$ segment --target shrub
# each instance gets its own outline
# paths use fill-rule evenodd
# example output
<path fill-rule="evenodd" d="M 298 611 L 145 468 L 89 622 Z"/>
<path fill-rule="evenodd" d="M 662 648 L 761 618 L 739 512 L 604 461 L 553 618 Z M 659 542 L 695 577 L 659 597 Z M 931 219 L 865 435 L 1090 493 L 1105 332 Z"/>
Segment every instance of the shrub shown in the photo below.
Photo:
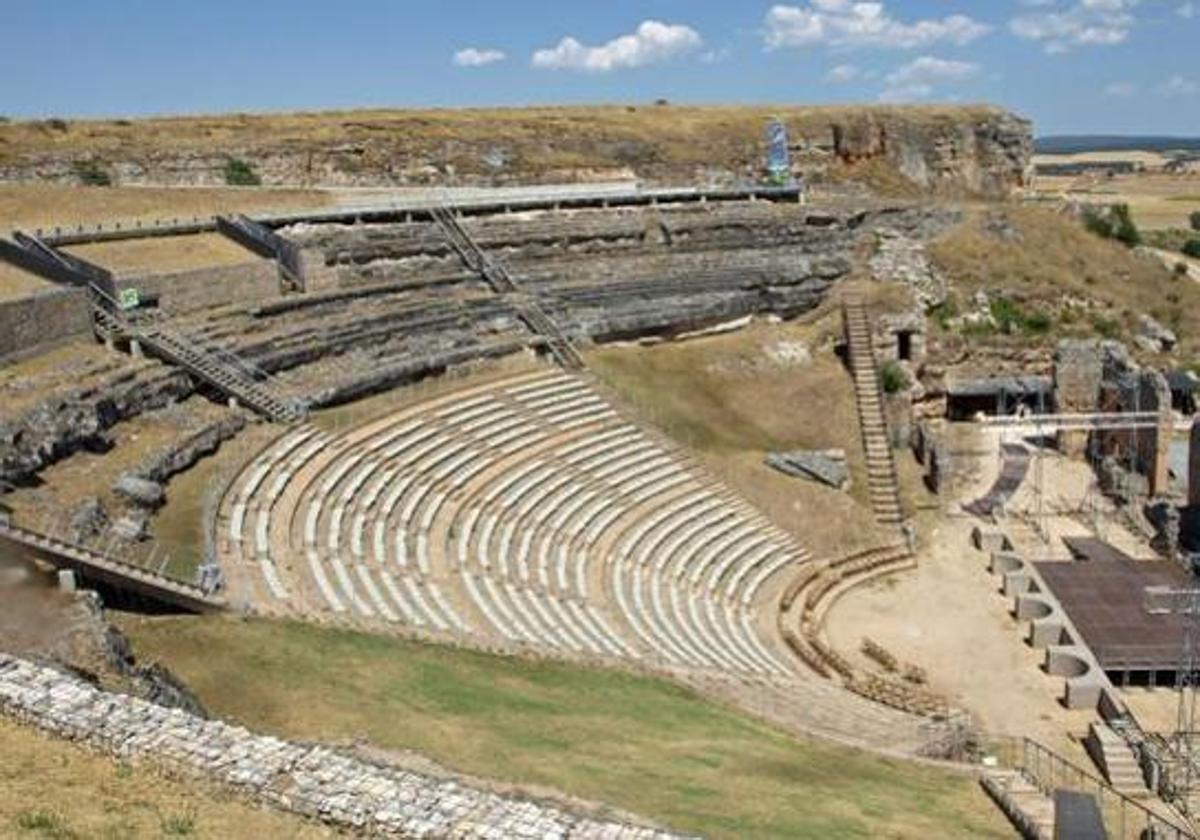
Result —
<path fill-rule="evenodd" d="M 99 161 L 93 159 L 85 160 L 75 161 L 73 165 L 74 172 L 83 186 L 106 187 L 111 186 L 112 178 Z"/>
<path fill-rule="evenodd" d="M 1183 245 L 1181 250 L 1183 254 L 1191 258 L 1200 259 L 1200 239 L 1191 239 Z"/>
<path fill-rule="evenodd" d="M 1191 229 L 1195 231 L 1200 231 L 1200 211 L 1195 211 L 1190 214 L 1189 221 Z"/>
<path fill-rule="evenodd" d="M 960 309 L 957 297 L 953 293 L 949 293 L 943 302 L 935 306 L 931 309 L 930 314 L 943 330 L 947 330 L 951 321 L 960 314 Z"/>
<path fill-rule="evenodd" d="M 195 817 L 190 814 L 172 814 L 161 819 L 161 825 L 162 833 L 167 836 L 190 836 L 195 832 L 196 824 Z"/>
<path fill-rule="evenodd" d="M 904 389 L 908 385 L 907 377 L 903 369 L 898 362 L 892 361 L 883 366 L 881 372 L 881 383 L 884 392 L 888 394 L 894 394 Z"/>
<path fill-rule="evenodd" d="M 1027 313 L 1015 302 L 1005 297 L 997 297 L 991 301 L 989 308 L 998 330 L 1005 334 L 1022 333 L 1032 335 L 1041 335 L 1049 332 L 1054 324 L 1050 315 L 1042 311 Z"/>
<path fill-rule="evenodd" d="M 1025 333 L 1040 335 L 1048 333 L 1053 325 L 1053 319 L 1045 312 L 1038 311 L 1024 317 L 1021 327 Z"/>
<path fill-rule="evenodd" d="M 1093 233 L 1104 238 L 1118 240 L 1130 248 L 1141 244 L 1142 237 L 1134 222 L 1127 204 L 1116 204 L 1105 210 L 1086 208 L 1083 213 L 1083 225 Z"/>
<path fill-rule="evenodd" d="M 40 836 L 57 840 L 66 840 L 77 836 L 58 813 L 42 810 L 33 810 L 20 812 L 16 819 L 17 827 L 23 831 L 35 833 Z"/>
<path fill-rule="evenodd" d="M 254 171 L 250 164 L 243 160 L 232 158 L 226 162 L 224 169 L 224 176 L 226 184 L 232 186 L 261 186 L 261 179 Z"/>
<path fill-rule="evenodd" d="M 1120 331 L 1120 324 L 1117 320 L 1097 315 L 1092 318 L 1092 326 L 1096 333 L 1103 338 L 1108 339 L 1112 339 L 1117 337 Z"/>

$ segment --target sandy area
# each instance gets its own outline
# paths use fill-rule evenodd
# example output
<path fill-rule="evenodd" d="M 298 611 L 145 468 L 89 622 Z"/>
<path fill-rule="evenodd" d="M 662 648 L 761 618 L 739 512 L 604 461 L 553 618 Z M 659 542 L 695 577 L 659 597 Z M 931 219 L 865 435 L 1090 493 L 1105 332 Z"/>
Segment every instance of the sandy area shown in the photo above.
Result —
<path fill-rule="evenodd" d="M 945 506 L 944 512 L 926 512 L 919 521 L 922 540 L 918 568 L 849 592 L 828 614 L 828 637 L 834 646 L 860 664 L 869 665 L 858 649 L 867 636 L 905 662 L 918 664 L 928 672 L 931 688 L 972 713 L 988 735 L 1031 736 L 1090 766 L 1079 741 L 1096 715 L 1092 710 L 1069 710 L 1062 707 L 1063 679 L 1046 675 L 1041 668 L 1044 654 L 1025 643 L 1026 630 L 1010 615 L 1011 601 L 1000 593 L 999 580 L 987 571 L 988 556 L 970 546 L 970 531 L 979 521 Z M 1051 539 L 1044 543 L 1028 517 L 1037 510 L 1037 466 L 1036 458 L 1025 481 L 1009 503 L 1009 528 L 1027 557 L 1065 557 L 1061 536 L 1089 533 L 1089 510 L 1091 474 L 1087 466 L 1047 452 L 1042 463 L 1042 528 Z M 1140 718 L 1144 710 L 1148 728 L 1159 728 L 1174 712 L 1175 694 L 1138 691 L 1130 694 Z M 999 463 L 995 454 L 975 455 L 973 469 L 958 489 L 960 499 L 967 502 L 981 495 L 996 477 Z M 1102 536 L 1135 556 L 1148 556 L 1150 550 L 1112 520 L 1110 512 L 1102 506 L 1098 511 Z M 1000 434 L 981 432 L 973 444 L 956 429 L 959 446 L 994 454 Z"/>

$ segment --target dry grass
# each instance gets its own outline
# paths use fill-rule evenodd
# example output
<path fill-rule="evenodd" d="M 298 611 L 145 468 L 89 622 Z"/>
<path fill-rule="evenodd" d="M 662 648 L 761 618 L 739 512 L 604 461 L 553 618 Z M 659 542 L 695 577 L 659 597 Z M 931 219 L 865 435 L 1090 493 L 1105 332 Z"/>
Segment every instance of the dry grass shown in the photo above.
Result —
<path fill-rule="evenodd" d="M 203 218 L 234 212 L 248 213 L 307 209 L 328 204 L 331 199 L 327 193 L 315 190 L 160 187 L 77 187 L 47 184 L 2 184 L 0 188 L 0 235 L 14 228 L 47 228 L 121 224 L 128 225 L 138 221 L 146 223 L 156 220 Z"/>
<path fill-rule="evenodd" d="M 709 468 L 817 554 L 831 556 L 881 542 L 865 498 L 866 482 L 852 382 L 831 348 L 840 323 L 834 315 L 815 324 L 757 325 L 737 333 L 648 347 L 609 347 L 589 353 L 589 365 L 645 422 L 697 453 Z M 851 494 L 783 475 L 763 464 L 764 455 L 773 450 L 842 448 L 848 453 L 854 485 Z M 770 350 L 780 345 L 801 345 L 812 348 L 813 360 L 806 364 L 782 364 L 771 359 Z"/>
<path fill-rule="evenodd" d="M 140 619 L 129 616 L 120 621 L 142 657 L 167 662 L 215 713 L 285 737 L 328 740 L 361 739 L 386 750 L 415 750 L 456 771 L 526 786 L 548 787 L 592 802 L 601 802 L 712 838 L 1007 837 L 1008 828 L 971 777 L 886 759 L 818 741 L 794 738 L 721 708 L 667 681 L 562 663 L 530 661 L 299 624 L 231 619 Z"/>
<path fill-rule="evenodd" d="M 463 173 L 487 171 L 479 152 L 502 145 L 516 171 L 548 173 L 568 169 L 601 171 L 635 166 L 642 170 L 662 166 L 706 168 L 711 165 L 760 164 L 763 125 L 770 116 L 783 117 L 796 137 L 828 138 L 830 124 L 868 112 L 862 107 L 731 106 L 600 106 L 409 110 L 384 109 L 255 115 L 223 115 L 132 120 L 80 120 L 56 125 L 46 121 L 17 121 L 0 126 L 0 161 L 40 156 L 95 157 L 101 160 L 139 159 L 151 154 L 191 153 L 221 155 L 351 145 L 363 150 L 351 163 L 356 168 L 382 171 L 395 159 L 445 161 Z M 897 106 L 871 108 L 871 116 L 923 126 L 961 121 L 965 114 L 995 112 L 984 106 Z"/>
<path fill-rule="evenodd" d="M 169 778 L 148 766 L 125 764 L 95 755 L 77 746 L 49 738 L 0 717 L 0 837 L 36 840 L 118 840 L 180 836 L 211 839 L 275 837 L 304 838 L 335 837 L 335 833 L 321 826 L 261 808 L 201 782 Z"/>
<path fill-rule="evenodd" d="M 1130 206 L 1135 222 L 1144 229 L 1152 230 L 1188 227 L 1188 214 L 1200 210 L 1200 173 L 1181 175 L 1171 175 L 1156 173 L 1140 173 L 1104 178 L 1093 176 L 1072 177 L 1058 176 L 1038 176 L 1037 187 L 1040 192 L 1064 196 L 1074 201 L 1106 204 L 1125 203 Z"/>
<path fill-rule="evenodd" d="M 23 298 L 57 288 L 54 284 L 36 275 L 4 262 L 0 262 L 0 302 Z"/>
<path fill-rule="evenodd" d="M 1117 242 L 1100 239 L 1070 217 L 1039 208 L 1021 207 L 969 213 L 965 221 L 933 244 L 930 250 L 936 264 L 946 273 L 961 304 L 968 305 L 977 289 L 1013 300 L 1027 313 L 1040 312 L 1054 317 L 1053 328 L 1043 336 L 1021 336 L 1020 345 L 1049 344 L 1064 335 L 1109 335 L 1128 341 L 1139 313 L 1148 313 L 1177 332 L 1180 342 L 1179 356 L 1184 362 L 1195 358 L 1200 350 L 1200 285 L 1174 276 L 1154 255 L 1135 253 Z M 984 218 L 991 212 L 1003 212 L 1017 235 L 1008 241 L 990 232 Z M 1069 300 L 1094 302 L 1090 308 L 1069 305 Z"/>
<path fill-rule="evenodd" d="M 202 233 L 181 236 L 161 237 L 96 243 L 69 247 L 67 251 L 109 269 L 119 276 L 129 275 L 156 274 L 190 269 L 258 262 L 261 258 L 222 235 L 215 233 Z"/>

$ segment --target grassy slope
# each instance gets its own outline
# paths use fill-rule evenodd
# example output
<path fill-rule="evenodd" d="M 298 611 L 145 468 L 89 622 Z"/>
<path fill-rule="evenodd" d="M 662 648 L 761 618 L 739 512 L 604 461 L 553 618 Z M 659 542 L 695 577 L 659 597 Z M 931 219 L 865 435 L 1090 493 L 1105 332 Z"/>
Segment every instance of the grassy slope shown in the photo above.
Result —
<path fill-rule="evenodd" d="M 148 767 L 118 763 L 0 718 L 0 837 L 51 840 L 127 840 L 131 838 L 188 837 L 200 838 L 265 837 L 313 838 L 336 836 L 328 829 L 283 814 L 267 811 L 203 784 L 164 777 Z"/>
<path fill-rule="evenodd" d="M 960 301 L 969 306 L 975 291 L 982 289 L 993 295 L 1003 294 L 1019 301 L 1025 312 L 1041 311 L 1055 318 L 1055 326 L 1049 335 L 1020 337 L 1021 346 L 1034 342 L 1051 343 L 1060 335 L 1097 335 L 1096 322 L 1112 322 L 1118 337 L 1128 341 L 1139 313 L 1148 313 L 1177 332 L 1181 346 L 1177 357 L 1183 361 L 1194 360 L 1200 352 L 1200 285 L 1173 277 L 1157 258 L 1138 255 L 1118 243 L 1097 238 L 1071 218 L 1042 208 L 1012 207 L 997 211 L 1004 213 L 1018 237 L 1008 242 L 988 232 L 983 213 L 969 215 L 966 221 L 931 246 L 933 260 L 949 277 Z M 1102 306 L 1089 311 L 1076 310 L 1070 315 L 1063 301 L 1068 298 L 1096 300 Z"/>
<path fill-rule="evenodd" d="M 607 347 L 589 353 L 589 366 L 648 423 L 697 453 L 709 467 L 819 555 L 829 556 L 880 542 L 870 514 L 865 507 L 865 474 L 851 380 L 833 352 L 830 340 L 839 328 L 834 316 L 812 325 L 755 326 L 735 333 L 649 347 Z M 851 496 L 816 484 L 784 476 L 761 463 L 767 452 L 804 448 L 843 448 L 849 455 L 854 484 Z M 780 365 L 768 357 L 767 349 L 782 342 L 815 347 L 810 364 Z M 846 522 L 846 528 L 821 527 L 829 521 Z"/>
<path fill-rule="evenodd" d="M 816 742 L 797 740 L 712 705 L 667 682 L 609 671 L 499 657 L 298 624 L 229 619 L 156 619 L 121 617 L 141 656 L 167 661 L 213 711 L 253 727 L 293 737 L 326 740 L 364 738 L 380 748 L 417 750 L 457 771 L 528 785 L 546 786 L 664 821 L 674 827 L 729 838 L 844 837 L 1008 836 L 1003 823 L 969 777 L 887 760 Z"/>

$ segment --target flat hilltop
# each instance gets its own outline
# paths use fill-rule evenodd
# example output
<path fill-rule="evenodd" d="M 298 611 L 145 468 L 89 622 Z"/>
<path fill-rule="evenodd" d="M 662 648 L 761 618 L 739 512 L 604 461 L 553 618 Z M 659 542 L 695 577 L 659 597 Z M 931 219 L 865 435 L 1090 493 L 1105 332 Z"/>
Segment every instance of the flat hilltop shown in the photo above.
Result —
<path fill-rule="evenodd" d="M 971 127 L 980 141 L 965 141 L 964 154 L 988 156 L 987 145 L 1015 149 L 1015 157 L 1027 156 L 1033 146 L 1029 123 L 1002 110 L 985 105 L 923 106 L 685 106 L 648 104 L 602 106 L 405 110 L 387 109 L 115 119 L 9 121 L 0 125 L 0 181 L 214 186 L 239 181 L 292 186 L 361 186 L 458 182 L 507 183 L 635 177 L 666 180 L 715 180 L 762 175 L 765 123 L 774 116 L 787 123 L 795 151 L 844 163 L 879 157 L 929 157 L 931 166 L 939 144 Z"/>

